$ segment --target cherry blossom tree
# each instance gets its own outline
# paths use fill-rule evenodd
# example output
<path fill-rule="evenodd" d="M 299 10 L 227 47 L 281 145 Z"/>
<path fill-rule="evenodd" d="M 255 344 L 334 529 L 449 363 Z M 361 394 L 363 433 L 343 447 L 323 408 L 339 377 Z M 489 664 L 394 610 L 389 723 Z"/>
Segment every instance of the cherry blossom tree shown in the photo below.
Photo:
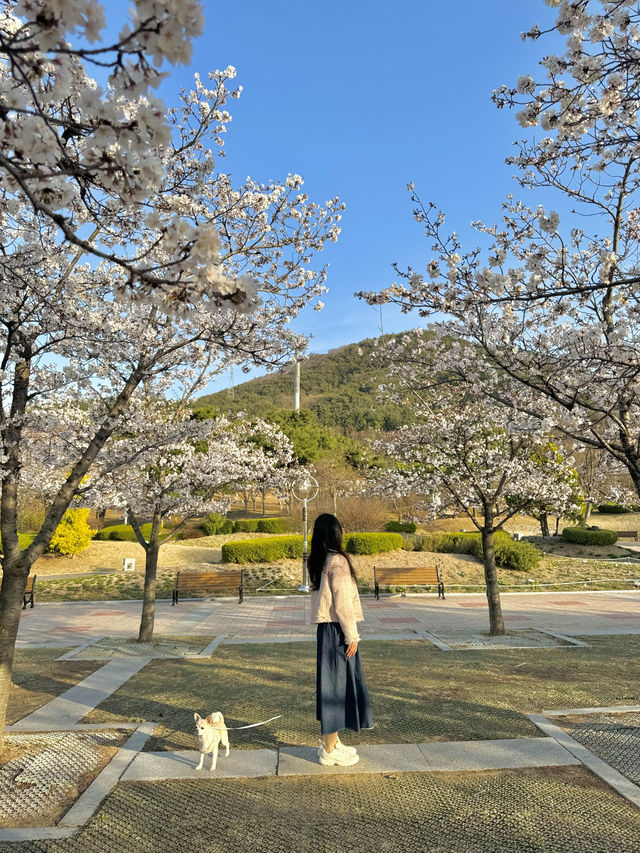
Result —
<path fill-rule="evenodd" d="M 607 453 L 589 447 L 583 452 L 576 455 L 575 467 L 580 488 L 584 496 L 585 504 L 582 519 L 585 524 L 589 524 L 593 506 L 610 501 L 625 505 L 635 504 L 637 496 L 629 481 L 627 469 Z"/>
<path fill-rule="evenodd" d="M 0 14 L 0 183 L 4 200 L 14 200 L 50 221 L 64 240 L 114 264 L 120 271 L 122 285 L 138 284 L 137 293 L 162 288 L 181 299 L 184 290 L 215 292 L 218 282 L 201 268 L 202 253 L 216 253 L 204 221 L 202 233 L 181 228 L 183 209 L 165 206 L 162 227 L 157 227 L 154 245 L 163 244 L 165 256 L 150 255 L 148 244 L 131 253 L 126 231 L 115 240 L 105 220 L 117 216 L 133 235 L 142 212 L 150 213 L 149 199 L 166 193 L 167 168 L 182 160 L 185 183 L 174 184 L 175 195 L 189 194 L 187 183 L 197 184 L 206 168 L 207 152 L 197 162 L 188 135 L 223 134 L 230 115 L 223 109 L 227 94 L 224 82 L 234 76 L 233 68 L 213 75 L 215 94 L 204 103 L 201 96 L 193 98 L 188 108 L 189 127 L 182 139 L 174 134 L 175 115 L 152 92 L 167 74 L 162 66 L 189 63 L 192 39 L 203 30 L 202 4 L 196 0 L 136 0 L 117 37 L 110 43 L 99 43 L 106 24 L 104 5 L 93 0 L 24 0 L 4 6 Z"/>
<path fill-rule="evenodd" d="M 0 287 L 3 310 L 0 325 L 0 527 L 3 550 L 0 596 L 0 749 L 23 590 L 32 564 L 43 554 L 58 524 L 110 437 L 124 430 L 130 405 L 140 392 L 190 397 L 214 373 L 234 364 L 276 367 L 304 348 L 305 340 L 290 331 L 289 321 L 324 292 L 325 270 L 310 268 L 312 255 L 337 236 L 342 206 L 334 198 L 321 207 L 307 199 L 299 175 L 265 184 L 249 179 L 237 188 L 218 167 L 226 109 L 233 69 L 212 73 L 208 87 L 197 77 L 192 91 L 183 91 L 179 106 L 167 111 L 148 91 L 163 61 L 187 59 L 188 41 L 199 28 L 199 3 L 138 0 L 116 46 L 73 47 L 73 34 L 92 37 L 102 29 L 100 4 L 86 0 L 25 0 L 0 14 Z M 38 465 L 49 474 L 45 518 L 31 545 L 21 552 L 17 534 L 18 491 L 29 468 Z M 88 74 L 87 63 L 112 73 L 104 88 Z"/>
<path fill-rule="evenodd" d="M 161 401 L 144 401 L 137 408 L 136 417 L 129 416 L 125 435 L 112 437 L 98 461 L 93 475 L 83 490 L 88 501 L 97 496 L 110 505 L 126 506 L 138 542 L 145 549 L 145 578 L 139 642 L 150 642 L 153 637 L 158 560 L 161 546 L 174 538 L 192 517 L 207 512 L 227 512 L 231 494 L 243 485 L 291 463 L 293 456 L 290 442 L 277 428 L 263 421 L 233 423 L 224 418 L 203 421 L 190 419 L 187 410 Z M 164 521 L 176 515 L 181 519 L 168 534 L 161 533 Z M 150 519 L 152 526 L 147 540 L 142 533 L 142 519 Z"/>
<path fill-rule="evenodd" d="M 561 440 L 604 451 L 628 470 L 636 492 L 640 494 L 640 323 L 638 248 L 640 244 L 640 168 L 637 113 L 639 103 L 637 50 L 640 4 L 626 0 L 546 0 L 548 6 L 557 7 L 556 21 L 545 31 L 535 26 L 526 36 L 536 41 L 550 31 L 565 38 L 565 53 L 546 55 L 537 76 L 521 75 L 515 87 L 502 87 L 493 95 L 498 106 L 517 106 L 520 125 L 533 129 L 507 161 L 517 169 L 517 181 L 529 197 L 544 192 L 545 206 L 506 197 L 500 224 L 475 223 L 482 245 L 464 251 L 458 233 L 445 231 L 445 215 L 432 203 L 424 204 L 410 183 L 415 219 L 421 224 L 433 253 L 424 273 L 403 269 L 398 282 L 381 293 L 360 294 L 374 304 L 391 301 L 434 321 L 435 338 L 424 336 L 410 355 L 416 363 L 437 364 L 450 380 L 472 388 L 482 387 L 487 396 L 535 418 L 542 433 L 555 433 Z M 547 203 L 555 192 L 564 219 Z"/>
<path fill-rule="evenodd" d="M 528 417 L 482 397 L 461 397 L 452 389 L 444 387 L 436 397 L 418 399 L 414 408 L 419 421 L 378 442 L 376 446 L 398 462 L 400 466 L 392 480 L 401 495 L 416 491 L 431 508 L 433 515 L 451 506 L 467 515 L 481 535 L 484 569 L 491 636 L 504 634 L 505 630 L 501 607 L 495 556 L 494 535 L 516 514 L 526 514 L 536 502 L 555 505 L 567 498 L 572 486 L 557 475 L 558 461 L 556 451 L 545 436 L 535 434 L 535 423 Z M 406 375 L 406 367 L 400 363 L 395 370 Z"/>

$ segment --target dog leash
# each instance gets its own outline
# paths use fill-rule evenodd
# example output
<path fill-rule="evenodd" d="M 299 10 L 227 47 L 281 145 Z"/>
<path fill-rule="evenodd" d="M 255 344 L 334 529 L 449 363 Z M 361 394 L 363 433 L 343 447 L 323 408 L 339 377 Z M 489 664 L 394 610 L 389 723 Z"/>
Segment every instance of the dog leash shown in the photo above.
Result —
<path fill-rule="evenodd" d="M 226 726 L 227 730 L 236 730 L 247 729 L 263 725 L 270 722 L 274 720 L 282 717 L 282 715 L 277 715 L 267 720 L 252 724 L 238 727 L 232 727 Z"/>

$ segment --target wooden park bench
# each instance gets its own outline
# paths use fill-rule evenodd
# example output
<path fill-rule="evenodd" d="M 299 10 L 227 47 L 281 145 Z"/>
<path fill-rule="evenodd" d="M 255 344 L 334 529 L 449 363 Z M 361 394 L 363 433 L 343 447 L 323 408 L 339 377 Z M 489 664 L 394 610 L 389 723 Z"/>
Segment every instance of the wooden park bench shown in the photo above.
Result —
<path fill-rule="evenodd" d="M 179 595 L 186 591 L 216 593 L 220 590 L 229 589 L 237 589 L 239 593 L 239 603 L 243 602 L 244 573 L 242 569 L 232 570 L 222 570 L 210 572 L 177 572 L 175 587 L 172 594 L 172 606 L 179 603 Z"/>
<path fill-rule="evenodd" d="M 628 531 L 617 531 L 618 539 L 625 538 L 629 538 L 638 541 L 639 531 L 637 530 L 632 530 Z"/>
<path fill-rule="evenodd" d="M 375 598 L 379 599 L 380 585 L 411 586 L 436 586 L 438 591 L 438 597 L 445 599 L 444 586 L 437 566 L 430 566 L 417 568 L 387 567 L 374 567 Z"/>
<path fill-rule="evenodd" d="M 36 575 L 29 575 L 25 589 L 24 594 L 23 601 L 23 605 L 22 610 L 26 609 L 28 603 L 32 609 L 34 606 L 34 591 L 35 587 Z"/>

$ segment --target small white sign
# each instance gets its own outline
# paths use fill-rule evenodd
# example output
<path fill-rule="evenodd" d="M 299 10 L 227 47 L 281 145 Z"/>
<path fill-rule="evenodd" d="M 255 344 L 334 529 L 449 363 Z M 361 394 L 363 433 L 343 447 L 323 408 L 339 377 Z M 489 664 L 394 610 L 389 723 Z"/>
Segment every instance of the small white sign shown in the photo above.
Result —
<path fill-rule="evenodd" d="M 135 558 L 123 558 L 123 571 L 135 571 Z"/>

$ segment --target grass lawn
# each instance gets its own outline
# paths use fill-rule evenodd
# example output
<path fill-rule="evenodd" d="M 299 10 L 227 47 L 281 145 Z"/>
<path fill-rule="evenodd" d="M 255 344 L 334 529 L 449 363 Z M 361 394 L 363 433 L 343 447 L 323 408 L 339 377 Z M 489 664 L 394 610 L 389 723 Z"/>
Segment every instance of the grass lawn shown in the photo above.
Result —
<path fill-rule="evenodd" d="M 103 665 L 101 661 L 57 661 L 55 659 L 71 649 L 55 648 L 44 648 L 29 650 L 17 650 L 15 654 L 14 665 L 7 717 L 7 723 L 11 724 L 31 713 L 47 702 L 63 693 Z"/>
<path fill-rule="evenodd" d="M 0 844 L 3 853 L 31 853 L 37 849 L 53 853 L 98 853 L 129 850 L 139 853 L 231 853 L 372 853 L 514 853 L 638 853 L 640 833 L 640 812 L 581 767 L 457 774 L 441 773 L 407 773 L 348 776 L 222 780 L 202 778 L 196 782 L 120 783 L 84 831 L 67 840 L 21 844 Z"/>
<path fill-rule="evenodd" d="M 478 652 L 443 653 L 421 641 L 368 641 L 362 644 L 363 662 L 369 685 L 376 725 L 373 731 L 356 736 L 360 743 L 413 742 L 507 738 L 540 734 L 523 714 L 556 708 L 640 703 L 640 684 L 630 675 L 637 670 L 640 636 L 589 637 L 590 647 L 548 650 L 498 650 Z M 281 744 L 316 744 L 318 731 L 315 715 L 315 647 L 313 643 L 220 645 L 209 661 L 153 661 L 86 717 L 85 722 L 109 722 L 119 720 L 155 720 L 160 724 L 146 746 L 147 750 L 196 748 L 192 712 L 222 711 L 229 726 L 241 726 L 282 713 L 283 718 L 262 728 L 230 733 L 232 748 L 263 748 Z"/>

